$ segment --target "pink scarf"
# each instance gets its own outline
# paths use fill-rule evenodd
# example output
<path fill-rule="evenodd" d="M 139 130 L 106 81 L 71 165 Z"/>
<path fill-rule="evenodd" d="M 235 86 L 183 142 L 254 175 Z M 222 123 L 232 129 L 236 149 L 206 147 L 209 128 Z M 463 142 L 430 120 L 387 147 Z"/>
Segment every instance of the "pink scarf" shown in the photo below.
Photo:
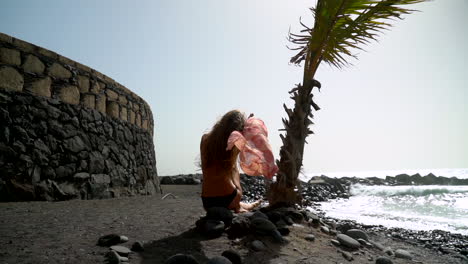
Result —
<path fill-rule="evenodd" d="M 235 145 L 240 151 L 240 166 L 245 173 L 251 176 L 257 176 L 262 175 L 269 179 L 270 179 L 275 175 L 278 170 L 278 168 L 275 163 L 271 148 L 268 142 L 268 131 L 263 121 L 257 118 L 252 117 L 247 119 L 242 132 L 234 131 L 231 134 L 228 139 L 227 146 L 227 150 L 232 149 Z"/>

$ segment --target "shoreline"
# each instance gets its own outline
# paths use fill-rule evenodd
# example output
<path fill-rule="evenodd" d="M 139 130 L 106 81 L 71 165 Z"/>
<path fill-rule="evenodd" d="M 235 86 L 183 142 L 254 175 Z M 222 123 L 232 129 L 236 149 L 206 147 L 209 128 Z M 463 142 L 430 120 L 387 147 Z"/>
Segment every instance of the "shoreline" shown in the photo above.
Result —
<path fill-rule="evenodd" d="M 391 259 L 393 264 L 416 263 L 434 264 L 451 263 L 466 263 L 468 259 L 459 254 L 449 252 L 445 254 L 406 242 L 377 231 L 366 231 L 371 239 L 386 248 L 366 247 L 352 250 L 331 244 L 341 227 L 326 219 L 314 218 L 319 221 L 320 225 L 314 225 L 314 220 L 300 224 L 287 225 L 291 233 L 285 236 L 289 244 L 277 244 L 268 237 L 248 235 L 239 239 L 231 239 L 224 233 L 218 238 L 207 239 L 194 232 L 196 221 L 205 213 L 201 205 L 200 194 L 201 190 L 200 185 L 163 185 L 164 194 L 118 198 L 102 200 L 74 200 L 58 202 L 24 202 L 0 203 L 0 234 L 0 259 L 5 263 L 105 263 L 105 255 L 109 252 L 109 248 L 95 245 L 101 236 L 113 233 L 127 236 L 130 240 L 120 245 L 130 248 L 134 242 L 141 242 L 144 246 L 144 252 L 130 252 L 130 263 L 163 263 L 172 255 L 180 253 L 193 255 L 200 264 L 207 263 L 208 259 L 218 256 L 225 250 L 234 250 L 240 254 L 244 263 L 347 263 L 346 256 L 354 258 L 353 263 L 376 263 L 376 259 L 383 255 Z M 387 248 L 408 250 L 413 255 L 413 261 L 389 256 L 382 250 Z M 254 239 L 261 241 L 268 247 L 265 251 L 252 251 L 251 244 Z M 312 233 L 315 238 L 312 242 L 304 238 Z M 323 227 L 330 227 L 328 232 L 322 231 Z M 173 194 L 162 199 L 168 192 Z"/>
<path fill-rule="evenodd" d="M 372 232 L 378 232 L 390 237 L 429 249 L 442 254 L 459 254 L 463 256 L 468 256 L 468 236 L 441 230 L 432 230 L 428 231 L 386 227 L 382 225 L 368 225 L 351 220 L 339 219 L 326 216 L 317 202 L 327 201 L 339 198 L 350 198 L 350 186 L 354 184 L 394 186 L 411 185 L 417 186 L 422 185 L 451 185 L 453 186 L 468 185 L 468 179 L 457 179 L 440 176 L 436 176 L 431 173 L 426 176 L 422 176 L 418 174 L 412 175 L 405 174 L 394 176 L 388 176 L 384 179 L 375 177 L 363 178 L 352 177 L 332 178 L 323 175 L 313 177 L 307 182 L 301 181 L 302 185 L 302 192 L 304 199 L 304 207 L 310 206 L 317 212 L 319 216 L 339 227 L 344 226 L 352 227 L 366 230 Z M 263 198 L 265 193 L 265 182 L 263 177 L 251 177 L 241 173 L 241 184 L 244 192 L 243 197 L 248 201 L 254 201 Z M 163 189 L 165 184 L 200 184 L 202 180 L 202 174 L 189 174 L 187 175 L 181 175 L 161 177 L 160 181 Z"/>

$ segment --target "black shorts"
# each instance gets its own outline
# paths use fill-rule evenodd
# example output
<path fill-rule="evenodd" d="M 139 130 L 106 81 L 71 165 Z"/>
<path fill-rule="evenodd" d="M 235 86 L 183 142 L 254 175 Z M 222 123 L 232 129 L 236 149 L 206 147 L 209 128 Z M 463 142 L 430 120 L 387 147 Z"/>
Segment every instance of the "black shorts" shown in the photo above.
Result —
<path fill-rule="evenodd" d="M 221 207 L 228 208 L 232 201 L 233 201 L 237 194 L 237 189 L 234 189 L 233 193 L 229 195 L 225 196 L 204 197 L 203 196 L 201 197 L 203 205 L 205 209 L 212 207 Z"/>

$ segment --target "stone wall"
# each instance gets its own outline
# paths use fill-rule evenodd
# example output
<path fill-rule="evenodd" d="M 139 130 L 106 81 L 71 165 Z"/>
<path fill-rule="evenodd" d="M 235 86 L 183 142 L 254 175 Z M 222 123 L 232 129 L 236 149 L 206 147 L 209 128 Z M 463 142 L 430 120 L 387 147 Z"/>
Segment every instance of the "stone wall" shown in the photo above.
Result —
<path fill-rule="evenodd" d="M 0 201 L 85 199 L 106 198 L 142 194 L 153 194 L 160 190 L 157 174 L 153 138 L 153 117 L 149 106 L 143 99 L 110 78 L 86 66 L 48 50 L 0 33 Z"/>

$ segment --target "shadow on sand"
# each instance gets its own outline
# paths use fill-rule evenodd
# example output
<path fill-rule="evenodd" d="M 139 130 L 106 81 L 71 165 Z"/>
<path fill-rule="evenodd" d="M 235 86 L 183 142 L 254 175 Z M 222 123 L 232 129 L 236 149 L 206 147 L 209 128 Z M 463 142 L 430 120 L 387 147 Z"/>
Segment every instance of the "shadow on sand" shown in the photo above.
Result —
<path fill-rule="evenodd" d="M 223 237 L 214 239 L 201 235 L 194 227 L 176 236 L 167 237 L 159 240 L 152 241 L 145 245 L 145 251 L 139 253 L 142 259 L 141 263 L 146 264 L 165 263 L 168 258 L 176 254 L 180 254 L 191 255 L 201 264 L 207 263 L 211 258 L 204 253 L 209 252 L 208 254 L 220 256 L 224 250 L 233 249 L 240 254 L 245 264 L 254 263 L 254 264 L 271 263 L 271 260 L 277 258 L 280 251 L 283 245 L 276 243 L 269 237 L 260 237 L 268 249 L 260 252 L 249 250 L 252 241 L 260 238 L 256 236 L 249 235 L 237 240 L 235 243 L 224 234 Z M 204 245 L 202 245 L 202 241 L 208 241 Z"/>
<path fill-rule="evenodd" d="M 195 259 L 201 263 L 204 263 L 208 261 L 208 259 L 205 255 L 202 249 L 201 241 L 208 240 L 208 239 L 200 234 L 193 228 L 181 234 L 153 241 L 145 245 L 145 251 L 141 252 L 140 254 L 142 258 L 142 264 L 164 263 L 169 257 L 180 253 L 188 255 L 192 255 Z"/>
<path fill-rule="evenodd" d="M 142 264 L 165 263 L 168 258 L 176 254 L 192 255 L 199 263 L 206 263 L 208 260 L 203 251 L 201 242 L 209 239 L 197 232 L 195 228 L 192 228 L 179 235 L 163 238 L 159 240 L 152 241 L 145 245 L 145 250 L 139 254 L 142 258 Z"/>

